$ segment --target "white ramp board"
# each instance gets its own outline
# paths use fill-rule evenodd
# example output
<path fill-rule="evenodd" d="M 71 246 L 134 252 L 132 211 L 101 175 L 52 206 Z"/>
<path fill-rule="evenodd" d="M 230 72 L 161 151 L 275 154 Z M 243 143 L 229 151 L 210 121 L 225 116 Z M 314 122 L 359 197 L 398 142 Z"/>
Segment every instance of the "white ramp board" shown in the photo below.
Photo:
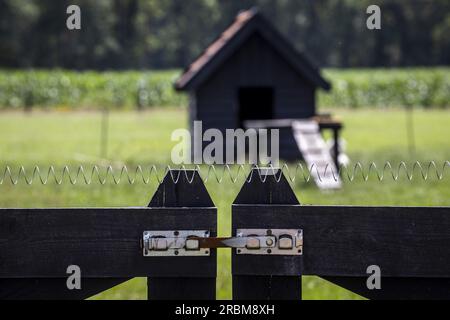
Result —
<path fill-rule="evenodd" d="M 292 126 L 294 136 L 300 151 L 308 167 L 311 171 L 311 176 L 314 180 L 317 186 L 321 189 L 336 189 L 342 186 L 341 180 L 339 176 L 338 171 L 332 158 L 328 148 L 320 132 L 318 123 L 313 120 L 296 120 L 298 121 L 293 121 Z"/>

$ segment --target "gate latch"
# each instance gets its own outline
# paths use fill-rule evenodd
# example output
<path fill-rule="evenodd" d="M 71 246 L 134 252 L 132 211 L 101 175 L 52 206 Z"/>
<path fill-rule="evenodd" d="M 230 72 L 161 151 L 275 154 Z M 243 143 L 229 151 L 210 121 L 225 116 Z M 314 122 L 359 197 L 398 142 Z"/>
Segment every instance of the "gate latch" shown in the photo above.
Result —
<path fill-rule="evenodd" d="M 182 230 L 176 230 L 174 231 L 145 231 L 143 235 L 143 255 L 147 257 L 176 256 L 209 256 L 210 252 L 209 248 L 200 247 L 198 239 L 209 238 L 209 230 L 192 231 Z"/>
<path fill-rule="evenodd" d="M 195 231 L 191 230 L 157 231 L 145 231 L 143 235 L 143 255 L 147 257 L 158 256 L 210 256 L 210 249 L 217 248 L 235 248 L 238 255 L 303 255 L 303 233 L 301 229 L 237 229 L 237 233 L 235 237 L 227 237 L 221 238 L 215 237 L 211 237 L 208 230 Z"/>
<path fill-rule="evenodd" d="M 236 253 L 239 254 L 268 255 L 303 255 L 303 231 L 300 229 L 237 229 L 237 234 L 236 238 L 231 238 L 240 240 L 240 245 L 236 247 Z"/>

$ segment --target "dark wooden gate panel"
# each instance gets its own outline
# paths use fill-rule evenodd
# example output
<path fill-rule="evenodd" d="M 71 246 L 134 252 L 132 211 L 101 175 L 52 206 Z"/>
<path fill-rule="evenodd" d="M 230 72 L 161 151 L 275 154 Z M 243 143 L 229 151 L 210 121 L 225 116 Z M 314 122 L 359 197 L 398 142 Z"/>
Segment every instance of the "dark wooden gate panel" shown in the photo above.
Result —
<path fill-rule="evenodd" d="M 209 257 L 167 257 L 157 261 L 161 264 L 161 268 L 171 268 L 176 265 L 177 270 L 169 275 L 171 277 L 158 277 L 148 278 L 148 297 L 153 300 L 190 299 L 215 299 L 216 295 L 216 276 L 217 272 L 216 261 L 216 250 L 212 249 Z M 188 207 L 197 210 L 204 208 L 213 208 L 214 204 L 209 195 L 197 171 L 183 171 L 173 170 L 167 174 L 162 183 L 159 187 L 149 205 L 149 207 L 166 209 Z M 217 236 L 217 210 L 214 208 L 215 215 L 208 215 L 208 221 L 203 227 L 199 228 L 197 217 L 196 215 L 180 215 L 179 220 L 184 230 L 210 230 L 210 234 L 213 238 Z M 187 265 L 196 266 L 203 276 L 195 275 L 191 275 L 187 273 L 185 267 Z"/>
<path fill-rule="evenodd" d="M 237 254 L 235 248 L 232 255 L 233 293 L 234 299 L 301 299 L 301 275 L 316 275 L 370 299 L 450 299 L 450 207 L 397 207 L 301 206 L 282 172 L 254 169 L 251 173 L 250 182 L 244 184 L 232 207 L 232 231 L 235 236 L 237 229 L 264 229 L 264 233 L 272 229 L 302 229 L 303 238 L 302 255 L 261 255 Z M 191 257 L 184 256 L 144 257 L 141 241 L 144 231 L 209 230 L 211 238 L 217 235 L 217 211 L 197 171 L 170 171 L 158 188 L 148 208 L 79 208 L 57 209 L 0 209 L 0 299 L 84 299 L 134 277 L 148 277 L 148 299 L 214 299 L 216 291 L 216 250 L 210 246 L 210 255 Z M 66 286 L 68 265 L 77 265 L 81 268 L 82 290 L 68 290 Z M 368 275 L 367 268 L 372 265 L 380 266 L 382 279 L 380 290 L 369 290 L 366 285 Z M 209 239 L 211 243 L 227 243 L 222 239 Z"/>
<path fill-rule="evenodd" d="M 106 279 L 96 278 L 83 280 L 81 290 L 68 290 L 66 286 L 66 278 L 24 278 L 10 278 L 8 279 L 0 279 L 0 299 L 5 300 L 79 300 L 86 299 L 110 288 L 120 284 L 128 280 L 127 278 L 110 278 Z"/>
<path fill-rule="evenodd" d="M 215 298 L 216 258 L 215 250 L 211 250 L 211 255 L 203 257 L 143 257 L 141 242 L 143 232 L 151 230 L 210 230 L 212 236 L 216 234 L 217 211 L 208 196 L 197 174 L 190 172 L 194 179 L 192 184 L 183 178 L 176 183 L 166 178 L 156 194 L 156 200 L 161 194 L 172 200 L 170 190 L 174 191 L 179 206 L 168 207 L 155 202 L 155 208 L 83 208 L 61 209 L 0 209 L 0 298 L 22 299 L 74 299 L 85 298 L 134 277 L 150 277 L 150 298 Z M 77 265 L 81 268 L 82 290 L 68 290 L 66 286 L 67 270 L 68 265 Z M 174 283 L 173 278 L 179 279 L 179 283 Z M 165 278 L 171 279 L 164 283 Z M 194 200 L 188 201 L 191 196 Z"/>
<path fill-rule="evenodd" d="M 450 300 L 450 278 L 420 278 L 416 277 L 408 278 L 401 278 L 383 277 L 381 281 L 382 289 L 380 290 L 369 290 L 366 285 L 367 277 L 321 277 L 326 280 L 360 295 L 366 298 L 374 300 Z"/>
<path fill-rule="evenodd" d="M 261 178 L 253 172 L 252 182 L 244 185 L 233 206 L 233 233 L 239 228 L 259 229 L 268 228 L 303 229 L 303 255 L 291 257 L 242 255 L 233 254 L 233 297 L 239 299 L 263 298 L 268 299 L 295 299 L 300 297 L 300 288 L 290 284 L 301 283 L 295 275 L 316 275 L 368 298 L 373 299 L 450 299 L 450 269 L 448 265 L 450 258 L 450 209 L 446 207 L 369 207 L 347 206 L 307 206 L 296 203 L 295 197 L 284 177 L 277 174 Z M 378 265 L 381 270 L 381 289 L 368 290 L 366 283 L 368 278 L 367 268 L 372 265 Z M 286 290 L 275 294 L 272 290 L 281 286 L 281 282 Z"/>
<path fill-rule="evenodd" d="M 232 258 L 233 286 L 233 298 L 242 300 L 257 299 L 265 299 L 288 300 L 301 299 L 301 288 L 302 256 L 238 255 L 233 249 Z M 236 235 L 236 230 L 241 228 L 256 229 L 282 229 L 297 228 L 282 219 L 277 214 L 270 217 L 260 217 L 258 206 L 265 205 L 269 208 L 274 205 L 299 205 L 297 198 L 283 175 L 275 174 L 270 170 L 263 174 L 258 169 L 253 169 L 247 183 L 243 186 L 232 206 L 232 233 Z"/>
<path fill-rule="evenodd" d="M 233 206 L 236 223 L 242 224 L 247 219 L 241 218 L 257 212 L 257 218 L 252 223 L 246 222 L 249 228 L 256 226 L 261 221 L 276 220 L 278 224 L 293 226 L 303 229 L 303 275 L 315 275 L 327 277 L 367 277 L 367 267 L 371 265 L 379 265 L 383 276 L 397 278 L 450 278 L 449 260 L 450 256 L 450 209 L 442 207 L 367 207 L 292 205 L 259 205 L 257 206 Z"/>

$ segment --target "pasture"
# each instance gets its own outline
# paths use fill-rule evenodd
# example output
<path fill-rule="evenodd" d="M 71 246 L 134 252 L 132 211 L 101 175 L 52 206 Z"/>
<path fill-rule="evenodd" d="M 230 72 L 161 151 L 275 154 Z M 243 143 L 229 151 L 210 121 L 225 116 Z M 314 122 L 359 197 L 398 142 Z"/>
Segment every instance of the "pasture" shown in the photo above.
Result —
<path fill-rule="evenodd" d="M 178 108 L 166 108 L 143 112 L 114 111 L 110 114 L 107 159 L 99 159 L 101 113 L 88 111 L 76 112 L 35 111 L 30 114 L 10 111 L 0 113 L 0 171 L 3 177 L 4 168 L 9 165 L 16 174 L 20 166 L 24 166 L 30 176 L 34 166 L 38 165 L 45 170 L 52 164 L 59 173 L 65 165 L 75 170 L 80 163 L 89 168 L 94 164 L 101 165 L 107 163 L 119 168 L 125 164 L 130 167 L 157 165 L 161 177 L 165 166 L 170 162 L 170 151 L 175 142 L 169 143 L 171 133 L 174 129 L 187 126 L 186 109 Z M 348 142 L 347 152 L 353 164 L 358 161 L 367 169 L 370 162 L 375 162 L 381 171 L 386 160 L 392 163 L 396 174 L 400 161 L 405 161 L 410 171 L 414 161 L 421 161 L 426 166 L 429 161 L 435 161 L 441 173 L 444 162 L 450 159 L 450 113 L 445 110 L 415 110 L 413 116 L 415 135 L 415 150 L 411 151 L 408 147 L 406 131 L 406 114 L 402 109 L 367 110 L 333 109 L 333 113 L 344 122 L 343 138 Z M 401 169 L 399 180 L 393 181 L 390 171 L 385 171 L 384 181 L 380 182 L 374 172 L 366 182 L 358 171 L 352 183 L 344 177 L 344 188 L 338 191 L 322 193 L 310 182 L 304 182 L 300 173 L 293 184 L 298 198 L 302 204 L 340 205 L 450 206 L 450 167 L 446 167 L 443 180 L 438 180 L 434 169 L 430 170 L 427 181 L 423 180 L 420 171 L 416 168 L 412 182 L 406 178 L 405 171 Z M 46 186 L 35 180 L 31 186 L 25 185 L 23 178 L 15 187 L 5 178 L 0 185 L 0 207 L 85 207 L 146 206 L 157 185 L 155 178 L 148 185 L 138 181 L 132 185 L 123 180 L 118 186 L 111 182 L 101 185 L 95 181 L 90 186 L 83 183 L 71 185 L 67 179 L 62 185 L 57 185 L 50 180 Z M 234 185 L 226 176 L 221 184 L 210 178 L 206 185 L 218 209 L 220 236 L 227 236 L 230 229 L 230 205 L 243 183 L 243 179 Z M 356 295 L 314 277 L 305 277 L 303 284 L 303 299 L 359 299 Z M 144 299 L 146 295 L 145 279 L 135 279 L 94 297 L 98 299 Z M 219 250 L 217 297 L 221 299 L 231 299 L 230 250 Z"/>

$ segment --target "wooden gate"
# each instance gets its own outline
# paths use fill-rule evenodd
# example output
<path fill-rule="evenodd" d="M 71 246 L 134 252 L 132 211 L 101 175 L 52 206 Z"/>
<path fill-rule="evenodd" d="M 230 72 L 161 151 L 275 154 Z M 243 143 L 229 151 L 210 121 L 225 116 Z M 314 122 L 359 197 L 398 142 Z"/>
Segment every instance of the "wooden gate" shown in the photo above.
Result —
<path fill-rule="evenodd" d="M 450 207 L 379 207 L 309 206 L 301 205 L 281 171 L 254 169 L 232 206 L 232 238 L 217 238 L 217 211 L 197 171 L 170 171 L 160 185 L 147 208 L 17 209 L 0 209 L 0 299 L 84 299 L 134 277 L 148 277 L 148 299 L 215 299 L 217 266 L 216 249 L 222 247 L 232 247 L 233 299 L 301 299 L 301 276 L 316 275 L 368 298 L 375 299 L 450 299 Z M 68 265 L 78 265 L 82 272 L 82 290 L 68 290 L 66 283 Z M 381 289 L 370 290 L 366 284 L 368 266 L 377 265 L 381 271 Z"/>

